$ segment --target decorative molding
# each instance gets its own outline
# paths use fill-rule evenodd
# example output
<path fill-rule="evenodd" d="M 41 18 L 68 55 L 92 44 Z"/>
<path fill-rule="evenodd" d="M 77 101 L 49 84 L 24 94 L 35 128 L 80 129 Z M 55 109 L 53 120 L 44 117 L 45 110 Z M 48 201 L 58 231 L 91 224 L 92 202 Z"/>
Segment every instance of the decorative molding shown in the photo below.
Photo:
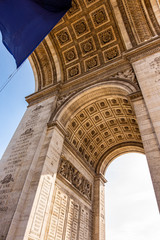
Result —
<path fill-rule="evenodd" d="M 89 200 L 93 199 L 92 198 L 92 184 L 78 171 L 79 170 L 72 165 L 65 157 L 61 157 L 61 160 L 58 172 L 59 175 L 61 176 L 70 184 L 75 188 L 85 197 Z"/>
<path fill-rule="evenodd" d="M 107 181 L 103 174 L 101 173 L 97 174 L 96 173 L 95 180 L 100 180 L 104 183 L 107 183 Z"/>
<path fill-rule="evenodd" d="M 160 52 L 160 38 L 159 37 L 152 39 L 152 40 L 145 44 L 142 44 L 142 45 L 138 47 L 123 53 L 123 57 L 127 59 L 132 63 L 144 58 L 155 53 Z"/>
<path fill-rule="evenodd" d="M 110 79 L 114 78 L 125 79 L 137 84 L 138 84 L 137 81 L 135 74 L 132 68 L 128 68 L 130 69 L 126 69 L 122 71 L 118 72 L 110 77 L 108 78 Z"/>
<path fill-rule="evenodd" d="M 141 91 L 138 91 L 133 93 L 129 95 L 128 95 L 131 101 L 133 102 L 143 98 Z"/>
<path fill-rule="evenodd" d="M 152 38 L 154 35 L 145 13 L 145 11 L 141 2 L 142 1 L 136 0 L 129 0 L 131 1 L 123 0 L 118 0 L 118 6 L 121 12 L 124 22 L 125 25 L 133 45 L 134 46 L 136 45 L 135 41 L 139 44 Z M 134 39 L 134 40 L 131 39 L 135 38 Z"/>
<path fill-rule="evenodd" d="M 56 109 L 57 109 L 61 108 L 59 107 L 62 106 L 65 101 L 66 101 L 78 91 L 73 91 L 75 92 L 71 92 L 67 94 L 61 95 L 58 96 L 57 100 Z"/>
<path fill-rule="evenodd" d="M 66 131 L 60 122 L 56 121 L 51 122 L 50 120 L 47 125 L 49 129 L 56 127 L 57 127 L 59 131 L 60 131 L 63 136 L 66 136 L 67 135 Z"/>
<path fill-rule="evenodd" d="M 45 99 L 52 97 L 56 95 L 60 87 L 60 86 L 59 82 L 58 84 L 51 86 L 48 87 L 41 90 L 30 95 L 25 98 L 25 100 L 29 103 L 29 107 L 30 106 L 34 104 L 38 104 L 36 103 L 43 101 Z"/>

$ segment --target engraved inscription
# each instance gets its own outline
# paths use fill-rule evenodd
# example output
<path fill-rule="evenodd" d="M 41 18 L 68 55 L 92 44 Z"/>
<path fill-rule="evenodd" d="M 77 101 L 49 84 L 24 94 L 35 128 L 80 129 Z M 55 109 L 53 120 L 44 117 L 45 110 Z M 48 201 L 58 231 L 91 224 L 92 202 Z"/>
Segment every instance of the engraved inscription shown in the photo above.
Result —
<path fill-rule="evenodd" d="M 35 212 L 35 213 L 31 229 L 31 234 L 33 234 L 39 236 L 40 236 L 41 231 L 44 219 L 45 211 L 46 213 L 46 208 L 50 192 L 51 184 L 50 180 L 47 176 L 43 181 L 43 182 L 40 194 L 37 205 Z"/>
<path fill-rule="evenodd" d="M 79 204 L 78 204 L 72 199 L 70 199 L 68 215 L 66 231 L 66 235 L 65 240 L 71 240 L 69 239 L 76 240 L 77 238 L 78 223 L 79 213 Z"/>
<path fill-rule="evenodd" d="M 63 230 L 65 221 L 67 205 L 67 199 L 68 199 L 67 195 L 62 192 L 58 187 L 56 187 L 54 203 L 53 204 L 53 208 L 52 212 L 51 217 L 49 228 L 49 232 L 47 238 L 47 240 L 61 240 L 62 238 Z"/>
<path fill-rule="evenodd" d="M 91 240 L 92 228 L 92 214 L 91 210 L 87 209 L 89 208 L 83 204 L 79 201 L 75 199 L 75 195 L 74 193 L 74 197 L 67 191 L 63 189 L 56 184 L 55 185 L 55 189 L 53 194 L 52 205 L 50 213 L 49 221 L 45 238 L 45 240 Z"/>
<path fill-rule="evenodd" d="M 80 215 L 80 220 L 79 235 L 79 240 L 91 240 L 91 234 L 90 230 L 91 226 L 89 225 L 91 225 L 91 221 L 89 211 L 84 208 L 81 208 Z"/>

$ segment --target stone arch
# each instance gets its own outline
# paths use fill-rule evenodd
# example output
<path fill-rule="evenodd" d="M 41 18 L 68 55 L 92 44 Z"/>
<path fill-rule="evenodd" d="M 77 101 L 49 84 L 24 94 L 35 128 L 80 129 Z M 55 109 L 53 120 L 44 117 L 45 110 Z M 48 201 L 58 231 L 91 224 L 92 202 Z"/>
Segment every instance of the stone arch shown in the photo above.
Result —
<path fill-rule="evenodd" d="M 112 163 L 112 161 L 121 155 L 125 154 L 126 153 L 135 152 L 144 154 L 144 151 L 143 146 L 141 143 L 136 145 L 127 144 L 121 145 L 117 148 L 111 150 L 113 151 L 106 152 L 105 156 L 103 158 L 100 162 L 97 168 L 97 172 L 102 174 L 105 175 L 105 172 L 110 164 Z"/>
<path fill-rule="evenodd" d="M 104 95 L 108 95 L 113 94 L 113 95 L 117 94 L 127 96 L 139 90 L 139 89 L 138 85 L 125 79 L 119 79 L 115 78 L 101 82 L 97 84 L 93 84 L 90 86 L 79 91 L 71 93 L 71 96 L 65 101 L 61 104 L 58 110 L 55 115 L 51 117 L 50 121 L 59 121 L 65 128 L 68 119 L 72 116 L 72 112 L 76 111 L 77 107 L 82 106 L 83 106 L 81 99 L 83 98 L 83 102 L 84 101 L 89 98 L 94 99 L 95 95 L 94 94 L 98 95 L 102 94 Z M 67 113 L 67 117 L 66 119 L 66 115 Z"/>
<path fill-rule="evenodd" d="M 54 85 L 62 80 L 62 70 L 61 63 L 59 60 L 58 53 L 57 55 L 56 49 L 53 42 L 51 41 L 50 36 L 49 34 L 40 44 L 31 55 L 29 58 L 30 63 L 34 73 L 35 80 L 35 84 L 36 88 L 35 91 L 38 91 L 43 89 L 52 85 Z"/>
<path fill-rule="evenodd" d="M 131 148 L 140 149 L 143 153 L 143 149 L 140 134 L 133 107 L 128 97 L 128 95 L 136 91 L 137 87 L 133 84 L 123 81 L 111 80 L 103 84 L 97 84 L 84 90 L 73 96 L 67 101 L 62 106 L 50 121 L 48 125 L 51 126 L 56 122 L 66 131 L 66 141 L 81 159 L 83 163 L 96 172 L 96 174 L 102 173 L 100 169 L 106 155 L 116 149 L 123 148 L 127 146 Z"/>

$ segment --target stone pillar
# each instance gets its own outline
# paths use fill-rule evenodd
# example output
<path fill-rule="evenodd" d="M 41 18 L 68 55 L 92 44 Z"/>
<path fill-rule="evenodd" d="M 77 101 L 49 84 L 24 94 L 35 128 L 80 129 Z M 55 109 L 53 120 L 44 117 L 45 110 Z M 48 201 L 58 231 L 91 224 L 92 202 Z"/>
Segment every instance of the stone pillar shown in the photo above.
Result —
<path fill-rule="evenodd" d="M 94 204 L 93 208 L 94 214 L 93 234 L 93 240 L 105 240 L 105 183 L 107 182 L 103 175 L 101 174 L 100 174 L 95 177 L 94 186 Z"/>
<path fill-rule="evenodd" d="M 151 120 L 159 146 L 160 146 L 160 53 L 158 52 L 137 61 L 133 63 L 133 67 L 136 74 L 137 79 L 140 86 L 141 91 Z"/>
<path fill-rule="evenodd" d="M 47 99 L 33 105 L 28 108 L 12 139 L 9 145 L 0 162 L 0 239 L 2 240 L 6 239 L 15 240 L 14 235 L 10 234 L 8 235 L 11 237 L 7 237 L 9 230 L 13 233 L 13 226 L 15 226 L 14 232 L 16 229 L 16 227 L 22 219 L 20 219 L 21 211 L 21 207 L 23 210 L 23 205 L 29 190 L 30 183 L 33 176 L 39 155 L 45 139 L 47 128 L 47 123 L 53 110 L 55 102 L 55 97 L 51 97 Z"/>
<path fill-rule="evenodd" d="M 49 141 L 46 138 L 47 152 L 43 150 L 39 159 L 39 160 L 43 159 L 43 156 L 45 156 L 43 167 L 38 184 L 37 189 L 32 207 L 28 221 L 27 227 L 24 238 L 20 239 L 26 240 L 30 239 L 31 240 L 44 240 L 45 236 L 47 223 L 50 216 L 51 203 L 52 201 L 55 183 L 60 158 L 62 151 L 64 139 L 64 131 L 58 125 L 54 125 L 50 131 L 49 129 L 51 137 Z M 34 182 L 37 178 L 33 178 L 31 184 L 33 184 L 33 189 L 31 185 L 30 189 L 30 193 L 34 191 Z M 25 209 L 28 209 L 29 205 L 29 204 L 26 199 L 26 204 Z"/>
<path fill-rule="evenodd" d="M 141 135 L 145 153 L 147 158 L 149 168 L 156 197 L 159 209 L 160 211 L 160 151 L 159 144 L 157 140 L 157 138 L 151 119 L 148 113 L 146 105 L 142 96 L 140 92 L 130 95 L 131 100 L 133 104 L 137 119 Z"/>

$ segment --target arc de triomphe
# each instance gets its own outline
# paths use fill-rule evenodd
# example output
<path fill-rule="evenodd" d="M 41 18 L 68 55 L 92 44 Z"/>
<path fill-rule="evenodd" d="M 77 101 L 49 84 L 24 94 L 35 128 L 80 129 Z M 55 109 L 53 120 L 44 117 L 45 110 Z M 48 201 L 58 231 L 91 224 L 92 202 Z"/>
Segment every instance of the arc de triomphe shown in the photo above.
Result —
<path fill-rule="evenodd" d="M 33 69 L 36 83 L 36 89 L 35 93 L 27 97 L 28 108 L 6 151 L 3 156 L 0 167 L 0 240 L 101 240 L 105 240 L 104 195 L 104 187 L 105 183 L 104 172 L 111 161 L 119 155 L 128 152 L 140 152 L 146 155 L 159 208 L 160 208 L 160 37 L 160 6 L 158 0 L 73 0 L 73 6 L 50 33 L 30 56 L 30 62 Z"/>

